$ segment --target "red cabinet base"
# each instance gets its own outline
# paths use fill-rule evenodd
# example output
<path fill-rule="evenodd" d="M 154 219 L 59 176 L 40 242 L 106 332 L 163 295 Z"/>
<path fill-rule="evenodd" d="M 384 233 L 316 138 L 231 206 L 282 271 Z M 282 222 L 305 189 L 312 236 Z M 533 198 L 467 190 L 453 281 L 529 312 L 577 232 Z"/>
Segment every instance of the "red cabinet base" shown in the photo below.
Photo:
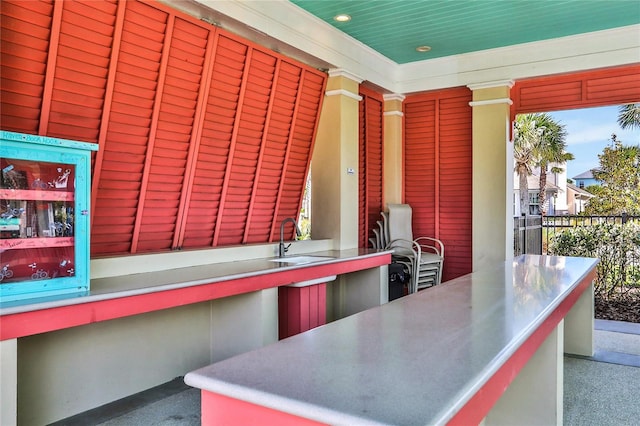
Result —
<path fill-rule="evenodd" d="M 321 283 L 302 287 L 294 286 L 279 287 L 278 291 L 279 299 L 278 303 L 279 307 L 279 338 L 282 339 L 311 329 L 326 323 L 326 283 Z"/>

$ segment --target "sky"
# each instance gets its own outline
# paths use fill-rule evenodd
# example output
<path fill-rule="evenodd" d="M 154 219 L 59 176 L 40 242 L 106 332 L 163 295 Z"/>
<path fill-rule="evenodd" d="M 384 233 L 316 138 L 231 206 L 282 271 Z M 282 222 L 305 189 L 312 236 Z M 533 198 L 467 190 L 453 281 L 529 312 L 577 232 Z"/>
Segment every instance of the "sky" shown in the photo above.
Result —
<path fill-rule="evenodd" d="M 598 154 L 601 154 L 604 147 L 611 143 L 611 134 L 615 133 L 619 141 L 626 145 L 640 145 L 640 129 L 630 129 L 622 130 L 617 122 L 618 112 L 618 106 L 603 107 L 573 110 L 550 112 L 551 116 L 559 123 L 565 125 L 567 136 L 566 140 L 568 147 L 567 151 L 573 154 L 575 159 L 567 163 L 567 178 L 571 179 L 575 176 L 599 166 Z"/>

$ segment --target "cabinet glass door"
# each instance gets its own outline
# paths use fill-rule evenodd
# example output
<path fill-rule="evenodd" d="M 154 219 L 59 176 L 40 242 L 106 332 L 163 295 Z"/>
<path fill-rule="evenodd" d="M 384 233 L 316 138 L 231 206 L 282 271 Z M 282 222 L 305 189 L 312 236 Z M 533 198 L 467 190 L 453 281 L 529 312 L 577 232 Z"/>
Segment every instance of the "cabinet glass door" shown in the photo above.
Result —
<path fill-rule="evenodd" d="M 75 224 L 74 199 L 75 165 L 7 159 L 3 157 L 0 161 L 2 173 L 1 191 L 0 234 L 3 249 L 0 267 L 0 283 L 5 284 L 12 282 L 42 280 L 75 275 L 74 263 L 75 255 L 74 234 Z"/>

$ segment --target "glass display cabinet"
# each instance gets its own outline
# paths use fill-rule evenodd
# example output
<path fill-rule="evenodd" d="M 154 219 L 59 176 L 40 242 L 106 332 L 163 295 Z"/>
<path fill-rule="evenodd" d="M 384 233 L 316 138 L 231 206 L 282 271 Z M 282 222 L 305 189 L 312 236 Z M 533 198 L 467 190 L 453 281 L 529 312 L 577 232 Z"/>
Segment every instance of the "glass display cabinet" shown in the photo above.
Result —
<path fill-rule="evenodd" d="M 98 150 L 98 145 L 61 139 L 4 131 L 0 131 L 0 302 L 3 307 L 30 298 L 57 298 L 62 295 L 83 294 L 89 291 L 90 174 L 91 152 Z"/>

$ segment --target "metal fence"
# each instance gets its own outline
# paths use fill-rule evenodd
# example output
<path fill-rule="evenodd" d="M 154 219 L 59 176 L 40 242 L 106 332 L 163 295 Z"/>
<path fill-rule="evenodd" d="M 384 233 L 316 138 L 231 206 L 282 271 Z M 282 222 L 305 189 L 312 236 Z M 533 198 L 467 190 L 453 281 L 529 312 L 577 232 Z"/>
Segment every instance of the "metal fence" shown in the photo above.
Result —
<path fill-rule="evenodd" d="M 621 238 L 618 230 L 610 235 L 606 232 L 597 236 L 605 240 L 599 240 L 598 255 L 600 261 L 597 267 L 598 274 L 595 283 L 595 294 L 605 300 L 621 300 L 629 298 L 635 300 L 640 300 L 640 246 L 632 231 Z M 640 216 L 619 215 L 621 216 L 545 216 L 542 223 L 543 247 L 544 255 L 548 252 L 549 245 L 553 238 L 567 229 L 593 226 L 606 223 L 615 224 L 635 223 L 640 225 Z M 583 243 L 580 236 L 576 242 L 579 248 Z M 563 251 L 568 248 L 564 246 Z M 587 232 L 583 236 L 591 233 Z M 591 238 L 595 237 L 594 233 Z"/>
<path fill-rule="evenodd" d="M 527 254 L 547 254 L 550 241 L 556 233 L 568 228 L 572 228 L 586 226 L 591 226 L 600 223 L 612 223 L 623 224 L 629 222 L 633 222 L 640 223 L 640 216 L 621 215 L 613 216 L 591 216 L 577 215 L 543 216 L 532 215 L 524 217 L 514 217 L 514 255 Z"/>
<path fill-rule="evenodd" d="M 514 255 L 529 254 L 542 254 L 543 245 L 542 234 L 542 216 L 536 215 L 528 216 L 514 217 Z"/>
<path fill-rule="evenodd" d="M 572 215 L 563 215 L 561 216 L 545 216 L 542 222 L 541 236 L 542 238 L 542 254 L 547 254 L 547 250 L 551 239 L 556 233 L 562 231 L 563 229 L 595 225 L 601 223 L 611 223 L 624 224 L 630 222 L 640 223 L 640 216 L 621 215 L 613 216 L 594 216 Z"/>

